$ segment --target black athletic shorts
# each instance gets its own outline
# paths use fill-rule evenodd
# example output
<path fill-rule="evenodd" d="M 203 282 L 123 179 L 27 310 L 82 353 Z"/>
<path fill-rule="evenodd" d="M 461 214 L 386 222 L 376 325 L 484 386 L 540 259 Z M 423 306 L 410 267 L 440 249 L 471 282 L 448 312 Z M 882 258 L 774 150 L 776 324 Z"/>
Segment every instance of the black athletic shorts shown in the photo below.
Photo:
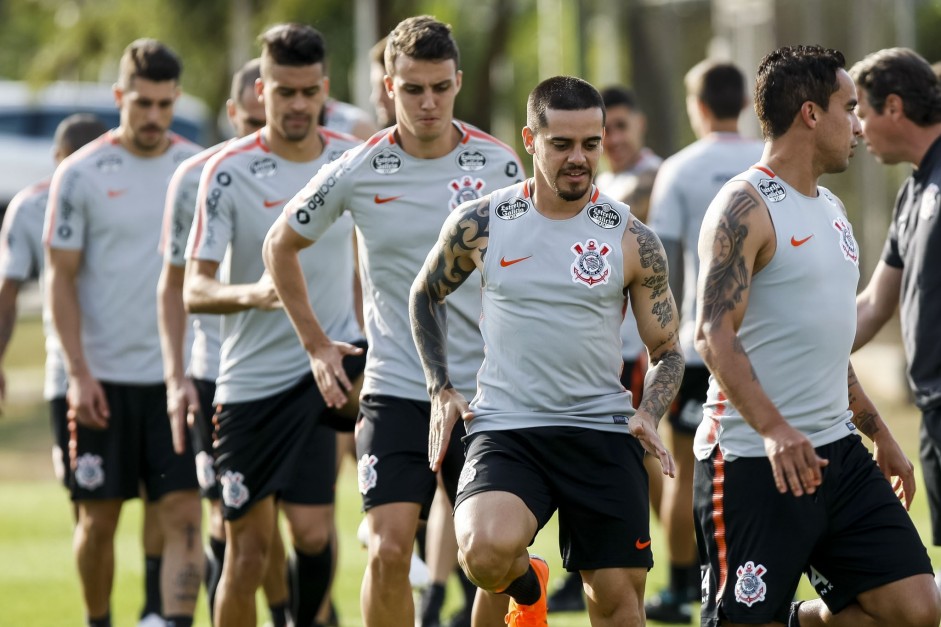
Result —
<path fill-rule="evenodd" d="M 823 470 L 823 482 L 813 495 L 780 494 L 775 486 L 769 460 L 764 457 L 724 461 L 717 447 L 710 459 L 697 462 L 694 483 L 694 505 L 703 574 L 702 626 L 714 627 L 725 621 L 736 623 L 787 622 L 788 610 L 803 571 L 831 612 L 836 613 L 853 603 L 860 593 L 913 575 L 933 573 L 929 558 L 910 517 L 857 434 L 817 448 L 818 455 L 830 462 Z"/>
<path fill-rule="evenodd" d="M 334 502 L 336 451 L 335 432 L 319 424 L 319 417 L 325 407 L 325 403 L 318 389 L 312 373 L 308 372 L 290 388 L 267 397 L 245 402 L 221 404 L 216 412 L 216 474 L 221 487 L 223 517 L 227 520 L 236 520 L 246 513 L 254 503 L 274 494 L 284 502 L 303 505 L 328 505 Z"/>
<path fill-rule="evenodd" d="M 673 429 L 678 432 L 694 435 L 703 417 L 703 405 L 706 399 L 709 383 L 709 370 L 704 366 L 700 365 L 686 366 L 680 387 L 668 413 L 668 419 Z"/>
<path fill-rule="evenodd" d="M 351 417 L 342 411 L 328 408 L 321 414 L 320 423 L 340 433 L 350 433 L 354 431 L 356 423 L 356 418 Z M 350 344 L 363 349 L 363 353 L 359 355 L 346 355 L 343 360 L 344 367 L 351 382 L 360 377 L 364 371 L 368 346 L 364 339 Z"/>
<path fill-rule="evenodd" d="M 199 405 L 199 412 L 195 419 L 191 434 L 201 496 L 211 500 L 218 500 L 221 496 L 221 491 L 215 475 L 213 441 L 215 408 L 213 403 L 216 387 L 215 380 L 192 379 L 197 392 Z"/>
<path fill-rule="evenodd" d="M 360 401 L 360 415 L 355 434 L 359 489 L 363 499 L 363 507 L 365 511 L 379 505 L 402 502 L 419 503 L 422 507 L 420 517 L 426 519 L 436 488 L 436 475 L 430 470 L 428 458 L 428 442 L 431 405 L 429 401 L 419 401 L 391 396 L 366 394 Z M 453 505 L 464 457 L 461 439 L 465 434 L 463 423 L 455 424 L 441 471 L 443 482 Z"/>
<path fill-rule="evenodd" d="M 509 492 L 521 498 L 537 519 L 540 530 L 558 509 L 559 540 L 563 564 L 568 571 L 590 570 L 602 568 L 651 568 L 653 564 L 649 527 L 649 499 L 648 476 L 643 464 L 644 451 L 640 443 L 632 436 L 593 429 L 569 427 L 546 427 L 474 433 L 466 438 L 466 459 L 458 488 L 457 505 L 475 494 L 492 491 Z"/>
<path fill-rule="evenodd" d="M 932 543 L 936 546 L 941 546 L 941 407 L 923 411 L 919 437 L 920 450 L 919 455 L 924 479 L 923 484 L 927 498 L 931 525 Z"/>
<path fill-rule="evenodd" d="M 72 473 L 70 487 L 72 500 L 130 499 L 138 497 L 143 483 L 149 501 L 154 502 L 169 492 L 198 489 L 194 458 L 189 441 L 185 453 L 178 456 L 173 450 L 170 426 L 166 410 L 166 390 L 164 384 L 138 385 L 101 382 L 110 411 L 108 426 L 105 430 L 92 429 L 76 424 L 76 429 L 71 433 L 70 454 Z"/>
<path fill-rule="evenodd" d="M 68 490 L 71 480 L 71 466 L 69 462 L 69 449 L 70 435 L 68 427 L 68 419 L 67 415 L 68 407 L 66 397 L 55 397 L 49 401 L 49 408 L 50 420 L 53 436 L 52 459 L 55 476 Z"/>
<path fill-rule="evenodd" d="M 643 389 L 647 366 L 647 362 L 646 351 L 636 360 L 624 360 L 620 378 L 621 384 L 632 393 L 632 406 L 636 409 L 639 405 L 643 396 Z"/>

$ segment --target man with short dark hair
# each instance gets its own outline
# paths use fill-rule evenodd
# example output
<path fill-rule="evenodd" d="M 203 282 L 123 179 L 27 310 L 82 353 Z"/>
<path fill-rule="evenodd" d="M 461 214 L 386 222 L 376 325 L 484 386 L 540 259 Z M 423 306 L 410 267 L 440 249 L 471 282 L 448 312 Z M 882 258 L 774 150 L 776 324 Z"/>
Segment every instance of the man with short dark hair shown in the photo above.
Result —
<path fill-rule="evenodd" d="M 142 483 L 148 500 L 157 504 L 164 542 L 161 576 L 163 615 L 171 626 L 190 626 L 204 564 L 198 541 L 201 513 L 193 453 L 174 454 L 166 411 L 166 394 L 161 366 L 156 297 L 161 258 L 153 253 L 158 243 L 167 181 L 178 164 L 200 149 L 169 131 L 182 66 L 175 54 L 157 40 L 140 39 L 128 45 L 120 61 L 120 76 L 113 93 L 120 112 L 120 126 L 66 159 L 54 173 L 44 231 L 49 263 L 49 300 L 55 326 L 67 362 L 69 419 L 73 424 L 70 453 L 72 469 L 71 493 L 79 512 L 74 544 L 89 626 L 110 626 L 110 598 L 114 569 L 114 534 L 124 500 L 137 497 Z"/>
<path fill-rule="evenodd" d="M 189 312 L 223 314 L 222 347 L 215 397 L 215 470 L 221 484 L 227 542 L 224 566 L 215 604 L 215 624 L 224 627 L 256 624 L 255 593 L 262 581 L 275 533 L 278 509 L 284 512 L 294 547 L 292 566 L 295 576 L 295 625 L 310 625 L 328 590 L 331 570 L 336 443 L 334 432 L 317 423 L 327 407 L 313 380 L 306 352 L 299 344 L 264 267 L 261 248 L 266 234 L 285 204 L 321 168 L 358 144 L 357 138 L 320 128 L 318 121 L 330 84 L 325 72 L 326 48 L 322 35 L 310 26 L 292 23 L 273 26 L 260 35 L 262 46 L 260 78 L 255 89 L 265 105 L 266 125 L 260 130 L 227 145 L 207 162 L 199 184 L 196 219 L 188 245 L 184 297 Z M 347 218 L 337 223 L 324 238 L 324 245 L 295 260 L 317 283 L 318 289 L 305 290 L 305 298 L 333 335 L 341 338 L 351 358 L 342 367 L 347 378 L 356 379 L 362 371 L 364 346 L 353 303 L 353 261 L 352 221 Z"/>
<path fill-rule="evenodd" d="M 941 311 L 941 180 L 941 85 L 931 66 L 916 52 L 903 48 L 891 48 L 872 53 L 851 68 L 850 73 L 860 93 L 858 112 L 868 150 L 884 164 L 910 163 L 914 170 L 899 192 L 882 256 L 868 284 L 857 299 L 858 322 L 854 349 L 866 344 L 891 317 L 899 306 L 903 341 L 908 364 L 908 379 L 916 405 L 922 413 L 920 436 L 920 456 L 930 514 L 932 544 L 941 547 L 941 338 L 939 334 Z"/>
<path fill-rule="evenodd" d="M 408 321 L 407 291 L 446 216 L 464 200 L 479 197 L 486 190 L 518 179 L 523 168 L 512 150 L 484 132 L 453 119 L 454 100 L 462 85 L 458 50 L 449 26 L 425 15 L 405 19 L 389 34 L 385 53 L 386 89 L 394 95 L 397 123 L 339 161 L 320 170 L 274 224 L 265 242 L 265 261 L 283 303 L 308 354 L 319 387 L 330 406 L 343 405 L 350 384 L 342 369 L 349 348 L 336 342 L 306 301 L 308 280 L 316 292 L 328 288 L 337 278 L 316 279 L 298 268 L 297 259 L 308 246 L 318 251 L 334 222 L 350 213 L 357 227 L 369 351 L 356 431 L 359 483 L 369 528 L 368 561 L 361 594 L 364 625 L 400 627 L 414 623 L 414 609 L 408 575 L 418 523 L 425 516 L 435 491 L 437 469 L 429 469 L 426 455 L 430 406 Z M 475 387 L 475 373 L 483 357 L 478 321 L 480 310 L 480 292 L 471 286 L 458 295 L 461 305 L 452 309 L 451 353 L 455 385 L 469 394 Z M 453 497 L 463 460 L 456 430 L 455 443 L 441 476 Z"/>
<path fill-rule="evenodd" d="M 745 624 L 802 627 L 877 625 L 936 627 L 941 619 L 941 598 L 932 578 L 931 561 L 906 510 L 914 493 L 913 468 L 858 381 L 848 357 L 854 340 L 859 250 L 842 202 L 817 182 L 822 174 L 846 171 L 861 131 L 856 114 L 857 94 L 840 51 L 814 46 L 782 47 L 768 54 L 759 65 L 755 93 L 756 111 L 766 142 L 761 162 L 727 183 L 706 211 L 699 242 L 701 264 L 697 292 L 696 349 L 712 373 L 702 420 L 695 437 L 694 503 L 703 574 L 702 624 L 708 627 Z M 806 573 L 821 599 L 792 603 L 802 571 Z M 863 445 L 859 431 L 874 441 L 874 454 Z"/>
<path fill-rule="evenodd" d="M 656 235 L 630 214 L 627 206 L 604 194 L 591 183 L 602 152 L 605 112 L 600 93 L 582 79 L 560 76 L 542 82 L 530 93 L 522 141 L 533 158 L 534 178 L 465 203 L 450 215 L 411 290 L 410 317 L 433 408 L 428 457 L 436 468 L 445 456 L 452 430 L 461 418 L 467 426 L 466 457 L 454 510 L 460 561 L 469 578 L 489 594 L 478 597 L 478 608 L 511 604 L 505 621 L 511 626 L 546 625 L 546 563 L 526 551 L 537 533 L 558 509 L 564 566 L 581 572 L 587 591 L 591 625 L 644 625 L 643 600 L 647 570 L 652 566 L 649 532 L 647 476 L 642 461 L 646 451 L 659 459 L 664 474 L 673 475 L 673 459 L 657 435 L 657 423 L 673 398 L 682 378 L 683 358 L 678 345 L 674 303 L 668 286 L 667 263 Z M 476 270 L 480 270 L 482 298 L 481 328 L 487 353 L 478 375 L 478 390 L 470 405 L 450 381 L 446 344 L 449 328 L 445 300 Z M 620 379 L 619 329 L 626 305 L 630 304 L 652 359 L 643 398 L 636 412 Z"/>
<path fill-rule="evenodd" d="M 694 471 L 693 437 L 702 418 L 702 404 L 706 401 L 709 373 L 694 345 L 696 310 L 696 279 L 699 273 L 698 241 L 703 217 L 709 204 L 727 181 L 757 162 L 761 157 L 763 142 L 742 137 L 738 131 L 738 116 L 748 102 L 745 78 L 737 67 L 730 63 L 706 60 L 694 66 L 686 75 L 686 107 L 690 122 L 698 140 L 664 161 L 660 168 L 653 188 L 649 217 L 650 228 L 660 237 L 670 265 L 671 290 L 682 300 L 679 335 L 686 362 L 686 370 L 677 396 L 668 413 L 670 447 L 677 464 L 676 480 L 664 483 L 659 516 L 665 533 L 669 570 L 668 587 L 646 602 L 645 609 L 648 619 L 669 623 L 689 623 L 691 619 L 688 603 L 699 597 L 700 571 L 696 548 L 692 506 L 693 475 Z"/>

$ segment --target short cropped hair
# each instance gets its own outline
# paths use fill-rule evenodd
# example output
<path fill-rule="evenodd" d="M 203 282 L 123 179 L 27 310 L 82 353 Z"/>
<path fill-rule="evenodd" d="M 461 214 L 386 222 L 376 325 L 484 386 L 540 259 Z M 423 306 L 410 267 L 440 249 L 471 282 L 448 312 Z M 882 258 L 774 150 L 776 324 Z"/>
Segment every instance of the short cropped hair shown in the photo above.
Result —
<path fill-rule="evenodd" d="M 571 111 L 598 108 L 602 110 L 602 125 L 605 119 L 605 104 L 599 91 L 589 83 L 579 78 L 568 76 L 556 76 L 543 81 L 536 86 L 530 94 L 527 103 L 527 125 L 534 134 L 547 124 L 546 109 Z"/>
<path fill-rule="evenodd" d="M 260 76 L 260 69 L 261 61 L 259 57 L 248 61 L 240 68 L 235 73 L 232 80 L 230 97 L 236 105 L 241 106 L 242 98 L 246 89 L 254 89 L 255 82 Z"/>
<path fill-rule="evenodd" d="M 164 44 L 154 39 L 142 38 L 134 41 L 126 47 L 120 60 L 119 69 L 119 86 L 123 89 L 130 89 L 133 79 L 139 77 L 155 82 L 172 81 L 178 81 L 182 72 L 182 64 L 178 56 Z"/>
<path fill-rule="evenodd" d="M 67 155 L 72 153 L 103 134 L 108 130 L 106 125 L 96 116 L 90 113 L 76 113 L 65 118 L 57 126 L 54 136 L 54 146 Z"/>
<path fill-rule="evenodd" d="M 631 89 L 620 86 L 609 86 L 601 90 L 601 97 L 606 108 L 618 106 L 623 106 L 632 111 L 639 111 L 639 105 L 635 93 Z"/>
<path fill-rule="evenodd" d="M 755 109 L 765 139 L 776 139 L 788 131 L 804 102 L 811 101 L 826 111 L 832 94 L 839 90 L 837 72 L 845 66 L 845 59 L 842 53 L 834 49 L 827 49 L 817 45 L 783 46 L 766 55 L 759 65 L 755 91 Z"/>
<path fill-rule="evenodd" d="M 385 66 L 385 52 L 387 44 L 387 37 L 384 37 L 371 47 L 369 55 L 371 62 L 380 65 Z"/>
<path fill-rule="evenodd" d="M 731 63 L 707 59 L 698 63 L 689 70 L 684 79 L 687 95 L 702 101 L 718 120 L 737 119 L 745 105 L 746 95 L 745 77 L 739 68 Z"/>
<path fill-rule="evenodd" d="M 394 76 L 395 61 L 401 55 L 417 60 L 438 62 L 454 60 L 456 68 L 460 69 L 460 53 L 452 34 L 450 25 L 443 23 L 428 15 L 409 17 L 400 23 L 387 35 L 384 56 L 386 72 L 389 76 Z"/>
<path fill-rule="evenodd" d="M 321 33 L 309 25 L 297 23 L 284 23 L 270 27 L 258 37 L 262 47 L 261 62 L 261 74 L 265 75 L 272 64 L 296 67 L 308 66 L 326 62 L 326 44 Z"/>
<path fill-rule="evenodd" d="M 887 97 L 891 94 L 896 94 L 902 99 L 904 115 L 915 124 L 921 126 L 929 126 L 941 121 L 941 84 L 935 71 L 925 59 L 911 49 L 898 47 L 882 50 L 872 53 L 854 65 L 850 70 L 850 75 L 864 93 L 868 103 L 877 113 L 882 114 Z"/>

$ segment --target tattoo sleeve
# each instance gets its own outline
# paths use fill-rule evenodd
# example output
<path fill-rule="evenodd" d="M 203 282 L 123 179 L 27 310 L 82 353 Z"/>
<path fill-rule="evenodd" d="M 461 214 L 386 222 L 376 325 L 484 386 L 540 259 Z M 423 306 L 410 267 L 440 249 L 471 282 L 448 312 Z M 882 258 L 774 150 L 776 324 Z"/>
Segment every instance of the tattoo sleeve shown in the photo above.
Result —
<path fill-rule="evenodd" d="M 705 281 L 705 288 L 703 292 L 702 312 L 703 320 L 710 324 L 716 324 L 728 312 L 733 310 L 742 299 L 742 295 L 749 286 L 748 271 L 744 256 L 744 243 L 749 231 L 743 219 L 760 204 L 752 195 L 744 191 L 736 191 L 731 198 L 727 209 L 716 228 L 713 250 L 714 257 Z"/>
<path fill-rule="evenodd" d="M 848 369 L 848 396 L 849 408 L 853 413 L 852 420 L 858 430 L 872 440 L 881 430 L 880 426 L 881 420 L 873 404 L 863 390 L 851 363 Z"/>
<path fill-rule="evenodd" d="M 485 255 L 489 234 L 489 196 L 470 206 L 457 219 L 449 219 L 436 245 L 429 254 L 411 289 L 409 309 L 412 333 L 425 374 L 429 392 L 433 395 L 441 390 L 453 387 L 449 379 L 447 365 L 447 313 L 445 298 L 459 287 L 476 268 L 478 260 L 482 261 Z"/>
<path fill-rule="evenodd" d="M 640 410 L 655 418 L 657 425 L 670 406 L 681 384 L 685 367 L 685 362 L 681 353 L 676 347 L 665 351 L 656 359 L 652 359 L 651 364 L 645 377 L 643 396 L 639 409 Z"/>

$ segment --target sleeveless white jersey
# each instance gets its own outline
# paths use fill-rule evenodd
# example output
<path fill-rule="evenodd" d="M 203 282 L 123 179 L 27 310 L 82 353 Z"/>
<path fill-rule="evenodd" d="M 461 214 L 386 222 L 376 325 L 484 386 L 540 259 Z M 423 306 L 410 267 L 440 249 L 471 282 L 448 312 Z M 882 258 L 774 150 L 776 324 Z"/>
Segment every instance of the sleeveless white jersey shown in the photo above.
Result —
<path fill-rule="evenodd" d="M 202 148 L 170 133 L 171 145 L 162 155 L 141 158 L 122 147 L 111 131 L 73 154 L 61 163 L 53 176 L 44 234 L 46 245 L 53 249 L 81 251 L 82 259 L 76 282 L 81 313 L 81 341 L 90 372 L 96 379 L 123 384 L 154 384 L 164 382 L 157 319 L 156 290 L 163 262 L 156 252 L 159 243 L 163 211 L 169 180 L 180 163 Z"/>
<path fill-rule="evenodd" d="M 622 238 L 629 219 L 629 208 L 593 188 L 590 199 L 580 213 L 566 220 L 552 220 L 537 212 L 530 195 L 530 180 L 492 193 L 490 201 L 489 239 L 483 263 L 483 277 L 481 330 L 487 351 L 479 374 L 478 393 L 470 405 L 475 417 L 468 424 L 468 432 L 554 426 L 574 426 L 623 433 L 633 412 L 631 394 L 619 382 L 622 359 L 619 339 L 625 308 Z"/>
<path fill-rule="evenodd" d="M 198 186 L 202 171 L 209 159 L 223 149 L 230 142 L 223 142 L 207 149 L 188 159 L 179 166 L 171 179 L 167 194 L 160 250 L 166 263 L 181 268 L 186 266 L 186 245 L 195 216 Z M 187 372 L 192 378 L 216 382 L 219 367 L 221 316 L 213 314 L 190 314 L 188 318 L 192 326 L 185 340 L 185 360 L 188 364 Z"/>
<path fill-rule="evenodd" d="M 59 343 L 52 322 L 51 312 L 45 301 L 46 297 L 42 232 L 51 181 L 47 179 L 26 188 L 15 195 L 5 213 L 0 231 L 0 277 L 21 282 L 38 276 L 43 302 L 42 312 L 46 357 L 43 396 L 47 400 L 65 396 L 67 385 L 67 377 Z"/>
<path fill-rule="evenodd" d="M 642 148 L 640 160 L 630 169 L 615 173 L 608 171 L 599 173 L 595 180 L 596 184 L 602 192 L 612 198 L 619 199 L 630 193 L 636 188 L 639 176 L 652 171 L 657 171 L 661 165 L 663 160 L 648 148 Z M 621 330 L 622 356 L 624 361 L 635 361 L 640 354 L 647 352 L 637 329 L 636 321 L 630 308 L 627 308 Z"/>
<path fill-rule="evenodd" d="M 395 141 L 394 127 L 373 136 L 367 143 L 321 170 L 304 190 L 284 210 L 292 228 L 307 239 L 320 240 L 325 230 L 347 209 L 352 215 L 357 229 L 366 329 L 369 344 L 363 393 L 388 395 L 423 401 L 428 399 L 425 379 L 411 333 L 408 310 L 409 289 L 435 242 L 446 217 L 460 204 L 521 179 L 522 166 L 514 151 L 484 132 L 456 121 L 463 138 L 451 153 L 436 159 L 418 159 L 405 152 Z M 448 300 L 448 355 L 451 380 L 456 389 L 470 398 L 476 390 L 476 374 L 483 357 L 483 344 L 478 326 L 480 314 L 480 277 L 475 272 Z"/>
<path fill-rule="evenodd" d="M 848 406 L 847 379 L 850 353 L 856 330 L 856 291 L 859 277 L 857 244 L 841 205 L 827 189 L 818 186 L 818 196 L 806 197 L 762 166 L 757 166 L 732 180 L 748 182 L 757 189 L 770 214 L 776 235 L 776 250 L 770 262 L 752 277 L 748 305 L 738 335 L 764 391 L 789 424 L 809 438 L 815 448 L 849 435 L 855 429 Z M 728 400 L 711 376 L 703 418 L 695 437 L 694 449 L 697 458 L 706 460 L 717 443 L 725 459 L 766 456 L 762 439 Z"/>
<path fill-rule="evenodd" d="M 262 249 L 265 236 L 284 206 L 318 169 L 359 143 L 355 138 L 320 128 L 325 145 L 322 154 L 315 160 L 303 163 L 289 161 L 272 153 L 260 131 L 232 142 L 211 158 L 203 169 L 198 191 L 196 220 L 188 243 L 187 258 L 220 262 L 220 282 L 232 284 L 256 283 L 265 272 Z M 310 369 L 307 353 L 301 345 L 286 313 L 282 310 L 267 311 L 250 309 L 223 315 L 220 362 L 215 403 L 240 403 L 267 397 L 289 388 Z M 322 246 L 301 250 L 300 263 L 307 278 L 311 305 L 326 332 L 334 339 L 350 342 L 362 339 L 353 304 L 353 264 L 352 220 L 346 215 L 325 234 Z"/>
<path fill-rule="evenodd" d="M 672 240 L 681 244 L 683 255 L 683 294 L 673 295 L 681 303 L 680 340 L 687 366 L 703 366 L 703 360 L 694 347 L 696 308 L 696 286 L 699 269 L 698 242 L 703 219 L 709 205 L 725 183 L 760 160 L 764 144 L 760 141 L 744 138 L 736 133 L 713 133 L 691 144 L 663 162 L 657 174 L 652 194 L 648 224 L 661 240 Z"/>

